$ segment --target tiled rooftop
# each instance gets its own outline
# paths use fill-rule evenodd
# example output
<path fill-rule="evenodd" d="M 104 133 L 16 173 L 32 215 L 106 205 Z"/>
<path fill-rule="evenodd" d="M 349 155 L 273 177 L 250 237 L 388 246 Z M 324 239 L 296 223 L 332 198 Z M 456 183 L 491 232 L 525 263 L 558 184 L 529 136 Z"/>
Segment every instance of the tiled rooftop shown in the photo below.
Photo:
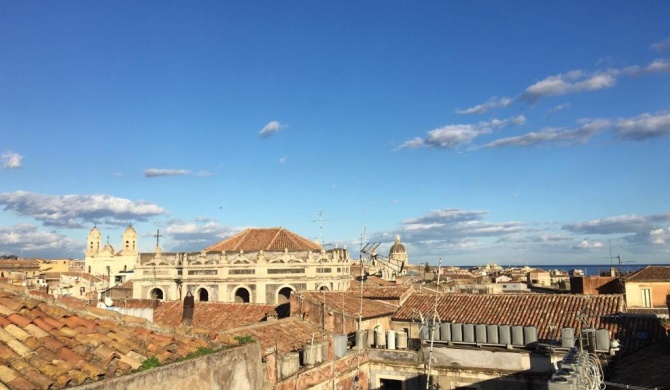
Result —
<path fill-rule="evenodd" d="M 641 388 L 670 389 L 670 355 L 670 348 L 666 342 L 660 342 L 643 349 L 634 354 L 625 357 L 614 364 L 611 376 L 608 378 L 609 382 L 624 384 Z"/>
<path fill-rule="evenodd" d="M 219 334 L 219 340 L 223 341 L 225 337 L 242 336 L 249 336 L 258 341 L 264 351 L 270 347 L 276 347 L 280 354 L 284 354 L 288 352 L 299 350 L 314 340 L 315 343 L 320 341 L 327 340 L 325 334 L 317 327 L 308 322 L 299 320 L 297 317 L 290 317 L 285 319 L 263 322 L 259 324 L 236 328 Z"/>
<path fill-rule="evenodd" d="M 627 313 L 638 314 L 652 314 L 658 316 L 668 316 L 669 312 L 667 307 L 652 307 L 648 308 L 629 308 L 627 309 Z"/>
<path fill-rule="evenodd" d="M 39 268 L 40 264 L 39 260 L 33 259 L 0 259 L 0 269 L 24 268 Z"/>
<path fill-rule="evenodd" d="M 632 274 L 625 277 L 625 282 L 670 282 L 670 266 L 647 266 Z"/>
<path fill-rule="evenodd" d="M 369 285 L 364 283 L 363 290 L 363 298 L 386 300 L 400 300 L 403 296 L 405 294 L 412 289 L 412 285 L 403 285 L 381 286 L 375 284 Z M 352 279 L 350 282 L 349 292 L 358 293 L 359 297 L 360 295 L 361 283 Z"/>
<path fill-rule="evenodd" d="M 107 276 L 103 278 L 94 276 L 88 273 L 82 272 L 73 272 L 67 271 L 69 272 L 44 272 L 40 275 L 43 275 L 45 279 L 59 279 L 64 276 L 66 277 L 75 278 L 77 277 L 83 280 L 93 283 L 107 280 Z"/>
<path fill-rule="evenodd" d="M 605 315 L 613 315 L 624 310 L 624 300 L 622 295 L 585 296 L 579 295 L 536 294 L 510 295 L 443 294 L 438 297 L 437 310 L 442 322 L 479 323 L 506 325 L 532 325 L 538 327 L 538 339 L 554 339 L 562 327 L 580 328 L 576 313 L 581 310 L 588 308 L 593 315 L 597 316 L 594 320 L 599 323 L 599 318 Z M 395 320 L 406 321 L 419 318 L 418 311 L 425 316 L 433 313 L 435 294 L 412 294 L 392 318 Z M 559 330 L 549 330 L 552 325 Z"/>
<path fill-rule="evenodd" d="M 320 303 L 325 303 L 328 307 L 337 311 L 342 311 L 346 314 L 353 316 L 358 316 L 361 308 L 361 300 L 362 302 L 362 318 L 373 318 L 383 316 L 390 316 L 398 309 L 398 305 L 391 304 L 386 302 L 365 298 L 360 300 L 360 292 L 353 291 L 339 292 L 333 292 L 301 291 L 297 295 L 305 300 Z"/>
<path fill-rule="evenodd" d="M 242 250 L 247 251 L 283 251 L 287 249 L 290 251 L 319 251 L 322 249 L 320 245 L 312 241 L 298 235 L 282 227 L 276 228 L 253 228 L 247 229 L 228 238 L 205 249 L 206 252 L 219 251 L 238 251 Z"/>
<path fill-rule="evenodd" d="M 58 389 L 80 385 L 126 374 L 137 368 L 149 357 L 156 356 L 161 363 L 174 361 L 196 351 L 198 347 L 217 347 L 201 339 L 160 333 L 147 329 L 150 325 L 144 320 L 93 307 L 87 307 L 83 310 L 69 308 L 43 294 L 26 294 L 4 284 L 0 289 L 0 388 L 19 389 Z"/>
<path fill-rule="evenodd" d="M 152 308 L 158 305 L 161 302 L 156 300 L 150 299 L 145 299 L 117 298 L 113 300 L 113 306 L 121 308 L 135 308 L 139 309 L 146 308 Z"/>
<path fill-rule="evenodd" d="M 578 334 L 581 330 L 581 324 L 576 314 L 581 311 L 586 311 L 591 327 L 609 329 L 611 335 L 619 340 L 629 352 L 666 337 L 658 319 L 653 316 L 645 316 L 626 314 L 623 295 L 593 295 L 537 294 L 507 295 L 443 294 L 438 298 L 437 311 L 442 322 L 457 322 L 462 323 L 535 326 L 538 332 L 538 339 L 542 342 L 550 342 L 560 338 L 560 329 L 564 327 L 574 328 Z M 432 315 L 435 302 L 435 294 L 412 294 L 391 319 L 401 321 L 419 320 L 419 310 L 423 316 Z"/>
<path fill-rule="evenodd" d="M 220 332 L 241 326 L 257 323 L 265 320 L 268 313 L 277 316 L 285 315 L 285 313 L 277 313 L 276 305 L 258 304 L 231 303 L 213 302 L 203 302 L 195 301 L 193 320 L 193 326 L 211 332 Z M 154 311 L 153 319 L 158 324 L 175 327 L 180 325 L 182 319 L 183 307 L 183 302 L 177 301 L 162 302 Z"/>

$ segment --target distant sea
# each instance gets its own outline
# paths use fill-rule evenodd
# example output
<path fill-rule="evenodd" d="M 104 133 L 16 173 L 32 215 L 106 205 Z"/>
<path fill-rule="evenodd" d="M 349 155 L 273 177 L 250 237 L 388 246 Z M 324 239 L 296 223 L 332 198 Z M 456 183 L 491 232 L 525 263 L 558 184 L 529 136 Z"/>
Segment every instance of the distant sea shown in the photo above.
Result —
<path fill-rule="evenodd" d="M 548 271 L 557 270 L 568 272 L 574 269 L 579 269 L 583 271 L 586 276 L 598 276 L 602 272 L 609 272 L 610 264 L 580 264 L 574 265 L 567 264 L 548 265 L 544 264 L 540 265 L 536 265 L 528 264 L 528 267 L 537 268 Z M 648 265 L 670 266 L 670 264 L 625 264 L 621 264 L 621 272 L 625 274 L 626 273 L 634 272 L 647 266 Z M 525 265 L 520 265 L 500 265 L 504 268 L 515 267 L 522 267 Z M 618 262 L 614 262 L 613 266 L 618 269 Z M 460 268 L 471 268 L 471 266 L 463 266 Z"/>

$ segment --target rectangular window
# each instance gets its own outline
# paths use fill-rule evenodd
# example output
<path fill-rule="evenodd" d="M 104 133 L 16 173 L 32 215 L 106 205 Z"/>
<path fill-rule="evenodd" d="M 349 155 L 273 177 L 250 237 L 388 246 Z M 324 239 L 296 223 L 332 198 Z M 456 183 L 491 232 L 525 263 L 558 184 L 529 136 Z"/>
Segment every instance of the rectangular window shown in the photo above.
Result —
<path fill-rule="evenodd" d="M 189 270 L 188 273 L 188 275 L 217 275 L 217 270 Z"/>
<path fill-rule="evenodd" d="M 287 269 L 268 269 L 267 272 L 269 274 L 290 274 L 303 273 L 305 272 L 304 268 L 291 268 Z"/>
<path fill-rule="evenodd" d="M 641 289 L 642 301 L 642 307 L 652 307 L 651 293 L 651 289 L 649 288 L 643 288 Z"/>
<path fill-rule="evenodd" d="M 317 268 L 316 271 L 318 273 L 330 273 L 332 269 L 330 268 Z"/>
<path fill-rule="evenodd" d="M 231 275 L 254 274 L 255 274 L 255 269 L 231 269 L 227 272 Z"/>

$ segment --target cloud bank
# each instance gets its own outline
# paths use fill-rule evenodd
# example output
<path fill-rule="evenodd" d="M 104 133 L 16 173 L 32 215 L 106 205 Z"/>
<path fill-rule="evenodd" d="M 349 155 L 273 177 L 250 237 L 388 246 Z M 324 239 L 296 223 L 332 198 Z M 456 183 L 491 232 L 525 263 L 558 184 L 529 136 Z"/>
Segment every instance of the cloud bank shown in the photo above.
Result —
<path fill-rule="evenodd" d="M 490 121 L 484 121 L 473 124 L 457 124 L 449 125 L 429 131 L 424 138 L 418 137 L 406 141 L 396 148 L 396 150 L 404 149 L 423 148 L 454 149 L 462 145 L 468 144 L 477 137 L 484 134 L 489 134 L 494 130 L 512 126 L 522 125 L 526 119 L 522 114 L 505 120 L 494 119 Z"/>
<path fill-rule="evenodd" d="M 68 228 L 80 228 L 97 223 L 122 226 L 132 222 L 143 222 L 157 216 L 165 214 L 165 210 L 159 206 L 145 201 L 134 201 L 109 195 L 57 195 L 39 194 L 23 191 L 0 193 L 0 206 L 4 206 L 4 211 L 10 211 L 19 216 L 30 217 L 41 222 L 46 226 L 52 226 Z"/>

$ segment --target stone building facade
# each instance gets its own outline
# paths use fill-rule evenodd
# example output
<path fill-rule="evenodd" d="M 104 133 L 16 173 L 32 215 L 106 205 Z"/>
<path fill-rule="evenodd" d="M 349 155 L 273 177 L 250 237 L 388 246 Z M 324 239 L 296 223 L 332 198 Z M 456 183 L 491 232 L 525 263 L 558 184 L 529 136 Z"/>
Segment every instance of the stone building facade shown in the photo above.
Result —
<path fill-rule="evenodd" d="M 102 245 L 102 235 L 99 229 L 95 225 L 88 234 L 85 253 L 84 266 L 84 272 L 97 276 L 110 276 L 110 281 L 125 282 L 125 279 L 132 276 L 131 272 L 135 266 L 138 256 L 137 233 L 131 224 L 123 231 L 122 238 L 121 249 L 117 251 L 110 243 L 108 236 L 105 245 Z"/>
<path fill-rule="evenodd" d="M 189 253 L 164 253 L 159 249 L 154 253 L 143 253 L 139 255 L 135 269 L 133 298 L 142 299 L 153 298 L 167 300 L 181 300 L 190 291 L 197 301 L 205 301 L 276 304 L 286 303 L 293 291 L 312 290 L 345 291 L 349 288 L 349 255 L 347 249 L 326 250 L 318 244 L 280 227 L 270 228 L 247 229 L 199 252 Z"/>

